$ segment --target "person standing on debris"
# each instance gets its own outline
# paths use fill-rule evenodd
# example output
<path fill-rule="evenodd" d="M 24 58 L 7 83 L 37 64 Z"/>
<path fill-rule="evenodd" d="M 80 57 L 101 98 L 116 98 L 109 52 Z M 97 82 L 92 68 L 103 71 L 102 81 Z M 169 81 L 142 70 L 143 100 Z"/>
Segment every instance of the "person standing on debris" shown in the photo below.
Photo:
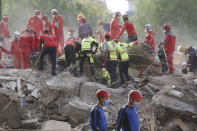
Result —
<path fill-rule="evenodd" d="M 35 31 L 37 35 L 41 34 L 43 29 L 43 23 L 41 17 L 41 11 L 39 10 L 35 10 L 35 15 L 31 17 L 30 18 L 28 21 L 27 28 L 31 28 Z"/>
<path fill-rule="evenodd" d="M 102 107 L 105 106 L 109 106 L 110 103 L 109 100 L 110 95 L 108 91 L 102 89 L 97 91 L 96 96 L 98 100 L 96 105 L 92 107 L 90 115 L 90 125 L 91 131 L 107 131 L 107 123 L 106 116 Z"/>
<path fill-rule="evenodd" d="M 74 34 L 75 34 L 75 30 L 73 29 L 69 29 L 68 32 L 68 37 L 66 41 L 78 41 Z"/>
<path fill-rule="evenodd" d="M 118 36 L 117 38 L 119 38 L 124 32 L 126 30 L 128 34 L 128 38 L 127 42 L 129 43 L 132 42 L 137 41 L 137 34 L 135 30 L 134 24 L 131 22 L 130 22 L 127 14 L 123 15 L 123 18 L 124 26 L 122 30 Z"/>
<path fill-rule="evenodd" d="M 49 33 L 52 34 L 53 33 L 52 30 L 52 24 L 48 21 L 48 17 L 49 16 L 45 15 L 42 17 L 43 23 L 43 28 L 48 28 L 49 29 Z"/>
<path fill-rule="evenodd" d="M 171 25 L 169 24 L 164 24 L 163 27 L 165 35 L 164 41 L 162 43 L 161 42 L 159 46 L 165 45 L 164 46 L 164 47 L 167 59 L 167 63 L 164 63 L 168 65 L 169 73 L 172 74 L 174 73 L 175 69 L 174 70 L 173 59 L 173 55 L 175 50 L 176 44 L 176 36 L 172 33 L 171 29 Z"/>
<path fill-rule="evenodd" d="M 0 69 L 5 68 L 4 65 L 3 66 L 1 62 L 2 52 L 6 54 L 11 54 L 11 52 L 4 48 L 3 45 L 3 39 L 1 39 L 0 42 Z"/>
<path fill-rule="evenodd" d="M 106 47 L 106 54 L 105 52 L 106 56 L 106 67 L 110 75 L 111 79 L 111 83 L 110 88 L 117 88 L 118 86 L 117 77 L 116 68 L 118 64 L 117 50 L 117 46 L 115 42 L 111 40 L 111 36 L 110 33 L 105 33 L 105 38 L 107 42 Z"/>
<path fill-rule="evenodd" d="M 146 24 L 145 27 L 145 32 L 147 33 L 146 38 L 144 42 L 144 43 L 148 43 L 146 44 L 150 45 L 150 46 L 154 52 L 155 50 L 155 46 L 154 37 L 154 33 L 152 29 L 152 26 L 150 24 Z"/>
<path fill-rule="evenodd" d="M 106 23 L 100 20 L 97 22 L 97 25 L 101 31 L 101 26 L 102 26 L 105 32 L 110 32 L 110 23 Z"/>
<path fill-rule="evenodd" d="M 86 18 L 82 17 L 81 20 L 81 24 L 79 25 L 78 34 L 79 37 L 82 41 L 85 37 L 86 38 L 90 36 L 92 36 L 92 29 L 90 25 L 90 24 L 87 23 Z"/>
<path fill-rule="evenodd" d="M 130 44 L 118 42 L 117 45 L 117 49 L 119 61 L 119 70 L 120 80 L 120 84 L 122 85 L 126 84 L 127 85 L 130 81 L 130 77 L 128 72 L 129 66 L 129 56 L 127 50 L 127 49 L 129 46 L 133 46 L 133 43 L 128 43 Z"/>
<path fill-rule="evenodd" d="M 58 9 L 52 9 L 51 12 L 53 19 L 52 25 L 54 34 L 57 40 L 58 48 L 58 54 L 61 54 L 64 50 L 64 20 L 63 16 L 59 15 L 58 11 L 56 10 Z"/>
<path fill-rule="evenodd" d="M 91 81 L 95 81 L 95 76 L 94 61 L 94 54 L 97 52 L 99 44 L 98 43 L 93 37 L 86 37 L 88 38 L 84 38 L 82 41 L 81 46 L 80 63 L 80 72 L 82 76 L 83 72 L 83 67 L 84 63 L 86 60 L 87 59 L 88 59 L 90 71 L 91 77 Z"/>
<path fill-rule="evenodd" d="M 115 16 L 112 20 L 110 24 L 110 29 L 111 39 L 113 39 L 117 38 L 121 31 L 122 26 L 119 24 L 119 18 L 121 15 L 121 13 L 120 12 L 116 12 L 115 15 Z"/>
<path fill-rule="evenodd" d="M 50 34 L 49 31 L 48 27 L 47 29 L 46 27 L 43 31 L 43 35 L 40 36 L 40 42 L 41 48 L 42 46 L 41 53 L 39 63 L 39 69 L 42 70 L 43 70 L 44 64 L 44 56 L 48 54 L 50 55 L 52 66 L 52 74 L 53 76 L 56 75 L 56 57 L 57 45 L 56 38 L 55 36 Z"/>
<path fill-rule="evenodd" d="M 8 27 L 8 19 L 9 21 L 8 16 L 3 16 L 1 21 L 0 24 L 0 40 L 1 38 L 4 44 L 5 40 L 6 39 L 10 38 L 10 33 Z"/>
<path fill-rule="evenodd" d="M 15 34 L 15 38 L 12 42 L 11 47 L 11 52 L 14 57 L 14 62 L 16 69 L 21 69 L 22 67 L 21 53 L 21 49 L 19 45 L 20 39 L 20 32 L 17 31 L 13 34 Z"/>
<path fill-rule="evenodd" d="M 119 110 L 116 126 L 116 131 L 140 131 L 140 123 L 137 110 L 139 104 L 142 100 L 142 96 L 140 92 L 137 90 L 131 90 L 129 94 L 128 95 L 128 101 L 127 105 Z"/>

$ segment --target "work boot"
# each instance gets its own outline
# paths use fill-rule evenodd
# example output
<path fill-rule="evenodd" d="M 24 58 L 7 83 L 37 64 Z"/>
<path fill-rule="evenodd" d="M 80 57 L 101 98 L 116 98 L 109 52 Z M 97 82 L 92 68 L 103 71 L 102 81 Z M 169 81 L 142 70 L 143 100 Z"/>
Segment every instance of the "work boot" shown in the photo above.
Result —
<path fill-rule="evenodd" d="M 52 71 L 52 76 L 56 76 L 57 75 L 55 71 Z"/>

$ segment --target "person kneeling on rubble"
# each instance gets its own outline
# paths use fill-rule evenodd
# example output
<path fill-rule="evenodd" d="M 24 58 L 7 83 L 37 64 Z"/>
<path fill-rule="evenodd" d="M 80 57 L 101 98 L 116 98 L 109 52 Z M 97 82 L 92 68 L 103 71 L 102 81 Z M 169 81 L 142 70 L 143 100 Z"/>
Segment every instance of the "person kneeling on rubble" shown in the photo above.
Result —
<path fill-rule="evenodd" d="M 53 76 L 56 75 L 56 71 L 55 73 L 56 67 L 56 59 L 57 43 L 54 35 L 52 35 L 49 33 L 49 29 L 47 28 L 46 27 L 43 31 L 43 35 L 40 36 L 40 44 L 42 48 L 41 51 L 41 53 L 39 61 L 39 69 L 42 70 L 43 70 L 44 62 L 44 56 L 48 54 L 49 54 L 51 59 L 52 65 L 52 74 Z"/>
<path fill-rule="evenodd" d="M 88 38 L 84 38 L 82 41 L 81 46 L 80 63 L 80 71 L 81 75 L 82 75 L 84 71 L 83 69 L 84 61 L 86 61 L 86 59 L 88 59 L 90 71 L 91 79 L 91 81 L 95 81 L 95 76 L 94 61 L 94 55 L 97 51 L 99 45 L 97 41 L 92 37 L 86 37 Z"/>
<path fill-rule="evenodd" d="M 131 90 L 129 94 L 128 95 L 128 103 L 125 107 L 121 108 L 118 114 L 118 117 L 116 125 L 116 131 L 140 131 L 140 123 L 137 110 L 139 104 L 142 100 L 142 96 L 140 92 L 137 90 Z"/>
<path fill-rule="evenodd" d="M 108 91 L 102 89 L 97 91 L 96 96 L 98 100 L 96 105 L 92 107 L 90 115 L 90 125 L 91 131 L 107 131 L 107 124 L 106 117 L 104 111 L 103 106 L 109 106 L 110 102 L 109 99 L 110 95 Z"/>
<path fill-rule="evenodd" d="M 184 46 L 179 46 L 178 49 L 178 51 L 185 54 L 187 58 L 187 62 L 185 68 L 182 69 L 182 73 L 187 74 L 185 73 L 192 72 L 195 74 L 197 73 L 197 50 L 191 46 L 190 46 L 186 48 L 182 47 Z"/>
<path fill-rule="evenodd" d="M 65 53 L 65 63 L 66 61 L 65 65 L 67 69 L 68 68 L 71 67 L 71 72 L 74 72 L 72 73 L 76 76 L 78 76 L 77 71 L 76 64 L 78 57 L 77 58 L 79 51 L 80 53 L 81 48 L 81 44 L 79 42 L 75 42 L 71 40 L 70 40 L 66 42 L 66 45 L 64 49 Z M 74 66 L 72 67 L 70 66 Z"/>

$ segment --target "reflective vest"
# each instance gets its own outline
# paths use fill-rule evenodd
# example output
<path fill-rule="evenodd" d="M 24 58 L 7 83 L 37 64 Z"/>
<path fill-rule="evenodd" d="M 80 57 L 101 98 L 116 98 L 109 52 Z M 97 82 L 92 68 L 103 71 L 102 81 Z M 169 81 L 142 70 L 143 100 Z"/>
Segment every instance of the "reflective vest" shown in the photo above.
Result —
<path fill-rule="evenodd" d="M 90 51 L 91 49 L 92 42 L 95 41 L 96 43 L 96 40 L 91 37 L 86 37 L 88 38 L 84 38 L 82 41 L 81 47 L 81 51 Z"/>
<path fill-rule="evenodd" d="M 110 40 L 107 44 L 107 48 L 109 52 L 109 56 L 108 56 L 110 60 L 117 60 L 118 59 L 117 56 L 117 46 L 115 42 L 111 41 Z"/>
<path fill-rule="evenodd" d="M 120 43 L 117 43 L 117 50 L 120 57 L 120 60 L 124 61 L 129 60 L 129 56 L 127 50 L 128 44 L 122 43 L 118 42 Z"/>

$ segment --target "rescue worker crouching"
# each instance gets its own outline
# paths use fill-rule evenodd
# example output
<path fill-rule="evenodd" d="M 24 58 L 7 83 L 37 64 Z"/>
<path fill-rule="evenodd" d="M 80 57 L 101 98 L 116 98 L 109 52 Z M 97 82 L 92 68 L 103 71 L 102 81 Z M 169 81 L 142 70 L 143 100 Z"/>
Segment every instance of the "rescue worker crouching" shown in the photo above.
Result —
<path fill-rule="evenodd" d="M 107 59 L 106 63 L 106 67 L 110 75 L 111 79 L 111 83 L 110 88 L 117 88 L 118 86 L 117 77 L 116 68 L 118 64 L 117 50 L 117 46 L 115 42 L 111 40 L 111 38 L 110 33 L 105 33 L 105 38 L 107 43 L 105 49 L 106 47 L 106 56 L 107 54 L 106 59 Z"/>
<path fill-rule="evenodd" d="M 49 54 L 51 59 L 52 65 L 52 75 L 56 75 L 56 59 L 57 45 L 55 36 L 50 34 L 49 31 L 49 30 L 48 28 L 44 29 L 43 34 L 43 35 L 40 36 L 40 42 L 42 49 L 41 48 L 41 53 L 39 63 L 39 69 L 42 70 L 43 70 L 44 60 L 44 56 L 48 54 Z"/>
<path fill-rule="evenodd" d="M 90 115 L 90 125 L 91 131 L 107 131 L 107 123 L 106 116 L 104 112 L 103 106 L 109 106 L 110 102 L 109 99 L 110 95 L 108 91 L 102 89 L 97 91 L 96 96 L 98 100 L 96 105 L 92 107 Z"/>
<path fill-rule="evenodd" d="M 99 45 L 97 41 L 92 37 L 86 37 L 88 38 L 84 38 L 82 41 L 81 46 L 80 63 L 80 73 L 82 76 L 84 71 L 83 69 L 84 61 L 85 63 L 86 59 L 88 59 L 90 72 L 91 77 L 91 81 L 95 81 L 95 74 L 94 59 L 93 55 L 96 53 Z"/>

